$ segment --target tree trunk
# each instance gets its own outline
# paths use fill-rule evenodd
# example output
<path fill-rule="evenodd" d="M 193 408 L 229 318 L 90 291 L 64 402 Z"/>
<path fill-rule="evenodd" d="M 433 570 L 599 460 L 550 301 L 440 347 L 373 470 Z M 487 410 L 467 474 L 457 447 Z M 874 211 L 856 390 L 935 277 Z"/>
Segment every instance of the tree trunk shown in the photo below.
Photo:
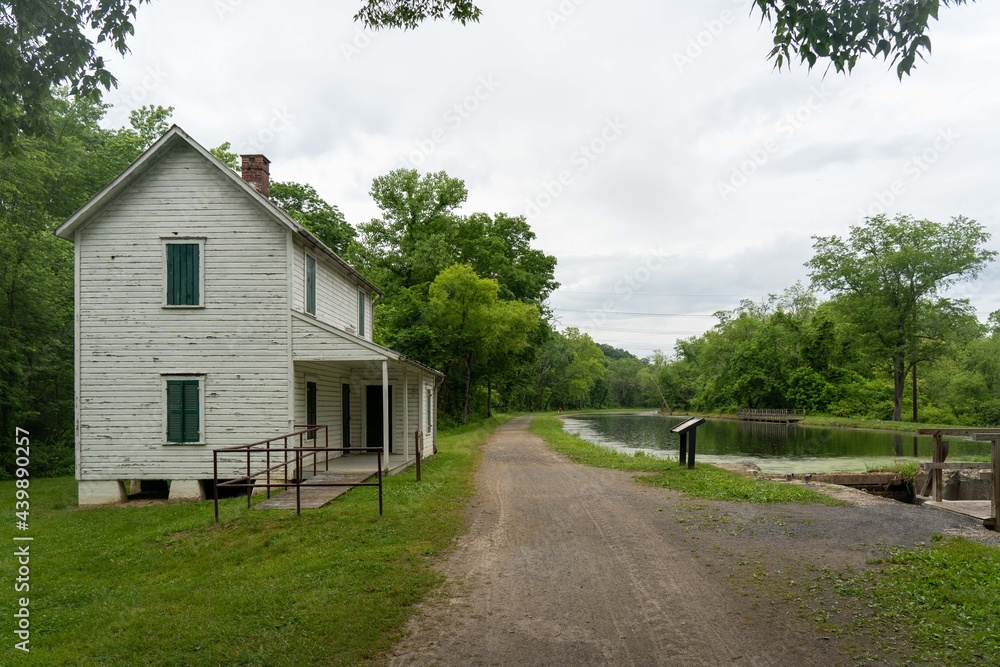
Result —
<path fill-rule="evenodd" d="M 465 401 L 463 411 L 463 423 L 468 423 L 470 415 L 471 409 L 472 379 L 472 362 L 470 359 L 466 359 L 466 376 Z"/>
<path fill-rule="evenodd" d="M 488 389 L 487 412 L 487 418 L 492 418 L 492 382 L 491 377 L 487 379 Z"/>
<path fill-rule="evenodd" d="M 655 380 L 651 380 L 653 385 L 660 397 L 663 404 L 664 409 L 672 416 L 673 414 L 672 410 L 668 404 L 663 393 L 658 384 Z"/>
<path fill-rule="evenodd" d="M 901 422 L 902 402 L 902 398 L 906 383 L 906 369 L 902 355 L 897 355 L 893 360 L 894 397 L 893 395 L 894 404 L 892 416 L 892 421 Z"/>
<path fill-rule="evenodd" d="M 917 378 L 917 364 L 915 361 L 912 368 L 912 415 L 914 423 L 918 423 L 918 401 Z"/>

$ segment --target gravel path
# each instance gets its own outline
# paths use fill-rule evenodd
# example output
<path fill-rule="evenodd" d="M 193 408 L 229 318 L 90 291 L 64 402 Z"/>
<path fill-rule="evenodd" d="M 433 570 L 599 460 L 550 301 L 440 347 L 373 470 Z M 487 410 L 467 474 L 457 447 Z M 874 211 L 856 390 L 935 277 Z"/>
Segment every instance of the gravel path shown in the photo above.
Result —
<path fill-rule="evenodd" d="M 686 665 L 849 665 L 871 648 L 855 637 L 822 635 L 813 619 L 814 613 L 853 614 L 815 589 L 800 589 L 795 581 L 849 568 L 860 569 L 894 545 L 913 546 L 937 533 L 987 535 L 973 520 L 944 512 L 886 501 L 848 490 L 838 492 L 856 504 L 846 508 L 805 505 L 769 506 L 689 500 L 677 493 L 635 484 L 631 474 L 575 464 L 548 449 L 542 440 L 526 431 L 531 419 L 521 417 L 500 428 L 486 445 L 470 515 L 470 529 L 441 568 L 449 579 L 443 594 L 425 604 L 408 626 L 410 633 L 395 649 L 391 665 Z"/>

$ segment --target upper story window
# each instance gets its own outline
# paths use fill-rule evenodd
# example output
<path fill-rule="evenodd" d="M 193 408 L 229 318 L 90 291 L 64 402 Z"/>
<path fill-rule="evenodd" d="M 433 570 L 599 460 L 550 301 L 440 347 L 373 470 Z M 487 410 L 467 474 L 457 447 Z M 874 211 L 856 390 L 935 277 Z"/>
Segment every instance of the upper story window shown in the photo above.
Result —
<path fill-rule="evenodd" d="M 433 424 L 433 390 L 430 388 L 426 388 L 426 433 L 429 434 L 432 432 Z"/>
<path fill-rule="evenodd" d="M 306 254 L 305 259 L 305 311 L 309 314 L 316 315 L 316 261 L 313 256 Z"/>
<path fill-rule="evenodd" d="M 165 242 L 165 258 L 164 305 L 174 307 L 203 307 L 203 254 L 204 239 L 172 239 Z"/>
<path fill-rule="evenodd" d="M 367 294 L 364 292 L 359 290 L 358 295 L 358 335 L 363 338 L 366 338 L 366 328 L 365 319 L 367 298 Z"/>

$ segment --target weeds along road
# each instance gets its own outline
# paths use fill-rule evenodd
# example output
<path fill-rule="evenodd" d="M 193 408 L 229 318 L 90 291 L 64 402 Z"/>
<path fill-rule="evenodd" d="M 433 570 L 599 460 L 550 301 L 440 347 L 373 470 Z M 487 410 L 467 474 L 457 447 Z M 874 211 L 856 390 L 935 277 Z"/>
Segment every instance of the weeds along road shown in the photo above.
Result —
<path fill-rule="evenodd" d="M 861 568 L 892 546 L 912 546 L 937 534 L 964 534 L 980 530 L 973 519 L 843 491 L 852 506 L 766 505 L 696 501 L 670 491 L 637 485 L 630 474 L 571 463 L 527 430 L 531 420 L 525 416 L 500 427 L 487 444 L 470 513 L 470 529 L 442 567 L 449 580 L 441 595 L 424 604 L 409 626 L 410 635 L 396 647 L 391 665 L 639 665 L 848 665 L 873 658 L 882 664 L 895 662 L 893 655 L 880 656 L 864 636 L 820 630 L 816 617 L 842 627 L 859 610 L 832 592 L 827 573 Z"/>

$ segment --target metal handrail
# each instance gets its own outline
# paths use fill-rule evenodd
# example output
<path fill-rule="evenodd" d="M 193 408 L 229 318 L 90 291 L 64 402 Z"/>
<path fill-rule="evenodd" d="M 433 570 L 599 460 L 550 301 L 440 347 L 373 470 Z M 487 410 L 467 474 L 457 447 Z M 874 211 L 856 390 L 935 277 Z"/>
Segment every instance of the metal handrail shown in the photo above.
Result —
<path fill-rule="evenodd" d="M 382 448 L 335 447 L 303 445 L 304 435 L 324 430 L 325 442 L 329 444 L 328 429 L 327 425 L 295 425 L 296 429 L 303 426 L 302 430 L 248 444 L 221 448 L 213 450 L 213 466 L 214 482 L 213 486 L 215 523 L 219 523 L 219 487 L 247 488 L 247 509 L 250 505 L 253 488 L 266 488 L 267 498 L 271 497 L 271 488 L 284 488 L 295 487 L 297 514 L 301 514 L 301 486 L 305 483 L 304 464 L 305 457 L 312 456 L 313 474 L 317 474 L 317 457 L 320 452 L 327 452 L 324 470 L 329 471 L 329 452 L 373 452 L 377 454 L 377 481 L 352 483 L 336 482 L 310 482 L 309 486 L 317 487 L 356 486 L 378 486 L 379 514 L 383 516 Z M 246 452 L 246 475 L 219 482 L 219 454 L 235 453 Z M 251 454 L 265 455 L 265 467 L 255 472 L 251 471 Z M 281 468 L 285 469 L 283 482 L 272 482 L 271 472 Z M 283 454 L 281 463 L 271 465 L 271 453 Z M 299 446 L 288 447 L 288 439 L 299 438 Z M 288 474 L 289 463 L 294 464 L 294 476 L 290 478 Z M 265 476 L 264 484 L 257 483 L 260 476 Z M 283 447 L 271 447 L 278 441 L 282 443 Z M 293 455 L 291 462 L 288 456 L 290 451 Z M 265 446 L 263 450 L 255 449 Z"/>

